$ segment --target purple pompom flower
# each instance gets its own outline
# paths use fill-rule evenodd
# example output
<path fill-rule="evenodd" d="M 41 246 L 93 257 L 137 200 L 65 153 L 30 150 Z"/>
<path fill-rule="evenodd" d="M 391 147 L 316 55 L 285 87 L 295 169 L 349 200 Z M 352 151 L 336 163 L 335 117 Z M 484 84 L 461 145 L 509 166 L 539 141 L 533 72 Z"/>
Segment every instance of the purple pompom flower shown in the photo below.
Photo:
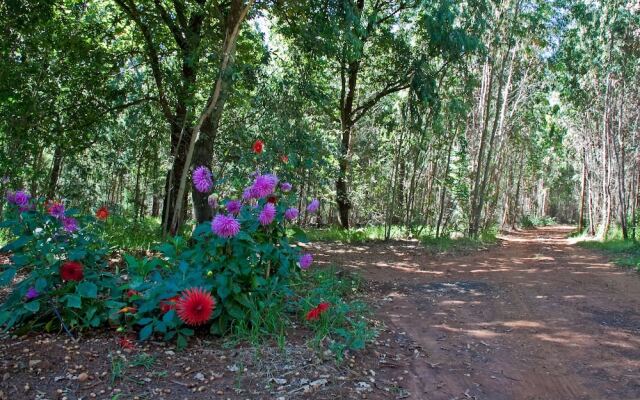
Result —
<path fill-rule="evenodd" d="M 265 197 L 271 194 L 275 189 L 278 182 L 278 178 L 274 175 L 270 174 L 266 174 L 264 175 L 260 175 L 256 177 L 251 187 L 251 193 L 252 197 L 256 198 L 260 198 Z"/>
<path fill-rule="evenodd" d="M 309 253 L 304 253 L 299 259 L 299 264 L 302 269 L 308 269 L 311 265 L 313 261 L 313 256 Z"/>
<path fill-rule="evenodd" d="M 268 225 L 274 220 L 276 213 L 276 209 L 273 203 L 266 203 L 263 208 L 259 215 L 259 221 L 261 225 L 266 226 L 264 225 Z"/>
<path fill-rule="evenodd" d="M 241 202 L 238 200 L 231 200 L 226 203 L 226 208 L 229 213 L 235 215 L 239 214 L 240 211 L 242 206 Z"/>
<path fill-rule="evenodd" d="M 7 196 L 7 200 L 11 203 L 18 206 L 22 209 L 23 208 L 27 208 L 31 197 L 28 193 L 22 190 L 18 190 L 20 191 L 13 192 L 9 192 Z"/>
<path fill-rule="evenodd" d="M 297 208 L 293 207 L 287 209 L 284 214 L 286 219 L 290 221 L 291 221 L 295 220 L 298 216 L 299 215 L 299 211 Z"/>
<path fill-rule="evenodd" d="M 234 217 L 221 214 L 217 214 L 214 218 L 212 222 L 212 231 L 217 235 L 224 238 L 230 238 L 235 236 L 239 233 L 240 229 L 240 224 Z"/>
<path fill-rule="evenodd" d="M 319 200 L 316 198 L 315 197 L 307 207 L 307 211 L 311 213 L 314 213 L 318 211 L 320 204 Z"/>
<path fill-rule="evenodd" d="M 70 233 L 72 233 L 78 230 L 78 223 L 76 219 L 72 217 L 62 217 L 62 222 L 64 230 Z"/>
<path fill-rule="evenodd" d="M 282 182 L 280 186 L 281 190 L 286 193 L 287 192 L 291 191 L 292 187 L 292 184 L 288 182 Z"/>
<path fill-rule="evenodd" d="M 199 166 L 193 171 L 192 178 L 195 187 L 199 192 L 204 193 L 211 191 L 213 186 L 212 173 L 207 167 L 203 166 Z"/>
<path fill-rule="evenodd" d="M 60 218 L 64 217 L 65 212 L 65 208 L 63 204 L 61 203 L 54 203 L 49 206 L 48 211 L 48 212 L 52 217 L 56 218 Z"/>
<path fill-rule="evenodd" d="M 27 291 L 26 295 L 25 296 L 26 300 L 32 300 L 38 297 L 39 296 L 39 292 L 33 287 L 30 287 Z"/>

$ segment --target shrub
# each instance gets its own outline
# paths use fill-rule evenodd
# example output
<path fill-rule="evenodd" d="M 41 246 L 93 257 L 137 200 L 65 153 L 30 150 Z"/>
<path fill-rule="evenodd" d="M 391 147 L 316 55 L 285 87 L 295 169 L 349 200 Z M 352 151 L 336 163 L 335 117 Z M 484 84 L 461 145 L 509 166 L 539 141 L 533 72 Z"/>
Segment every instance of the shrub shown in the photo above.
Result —
<path fill-rule="evenodd" d="M 116 277 L 107 268 L 107 248 L 101 238 L 103 223 L 92 217 L 78 217 L 76 210 L 65 210 L 62 204 L 30 199 L 26 201 L 13 201 L 6 220 L 1 223 L 0 227 L 9 229 L 13 238 L 1 251 L 11 253 L 11 264 L 4 267 L 0 275 L 0 285 L 9 285 L 17 274 L 22 278 L 12 289 L 11 293 L 0 307 L 0 327 L 4 324 L 9 328 L 22 325 L 32 329 L 42 326 L 48 330 L 57 328 L 63 320 L 69 329 L 82 329 L 101 326 L 117 309 L 118 304 L 108 300 L 119 297 L 120 289 Z"/>

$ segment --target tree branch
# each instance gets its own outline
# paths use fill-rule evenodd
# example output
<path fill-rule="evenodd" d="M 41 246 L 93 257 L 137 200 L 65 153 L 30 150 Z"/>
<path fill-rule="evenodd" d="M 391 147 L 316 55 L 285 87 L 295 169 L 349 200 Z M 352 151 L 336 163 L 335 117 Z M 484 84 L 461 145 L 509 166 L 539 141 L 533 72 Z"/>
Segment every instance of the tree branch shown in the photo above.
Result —
<path fill-rule="evenodd" d="M 142 20 L 140 15 L 132 0 L 115 0 L 116 4 L 120 6 L 123 11 L 132 19 L 141 32 L 144 39 L 148 57 L 154 79 L 158 90 L 159 96 L 158 100 L 164 115 L 169 124 L 175 125 L 175 118 L 171 111 L 165 92 L 159 58 L 157 50 L 154 44 L 150 29 Z"/>
<path fill-rule="evenodd" d="M 188 43 L 183 32 L 176 25 L 160 2 L 160 0 L 154 0 L 154 4 L 162 19 L 172 33 L 173 36 L 177 44 L 181 50 L 186 51 L 188 48 Z"/>

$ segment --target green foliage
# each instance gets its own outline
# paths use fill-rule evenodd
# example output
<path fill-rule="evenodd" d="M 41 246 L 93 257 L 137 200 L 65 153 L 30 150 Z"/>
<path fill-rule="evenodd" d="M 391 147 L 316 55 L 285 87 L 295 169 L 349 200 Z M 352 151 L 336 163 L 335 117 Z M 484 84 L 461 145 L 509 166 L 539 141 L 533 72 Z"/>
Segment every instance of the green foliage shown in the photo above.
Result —
<path fill-rule="evenodd" d="M 10 230 L 13 238 L 0 252 L 11 251 L 11 263 L 0 270 L 0 286 L 11 285 L 12 291 L 0 307 L 0 326 L 34 329 L 56 330 L 63 321 L 71 329 L 87 329 L 100 327 L 119 309 L 120 303 L 110 299 L 118 299 L 120 292 L 119 281 L 107 267 L 107 248 L 100 238 L 103 228 L 102 223 L 91 217 L 78 217 L 79 227 L 77 231 L 68 232 L 63 228 L 61 220 L 48 214 L 42 201 L 31 202 L 30 211 L 22 211 L 13 205 L 8 216 L 1 226 Z M 81 263 L 84 277 L 79 281 L 66 281 L 61 278 L 61 267 L 67 260 Z M 65 218 L 76 216 L 75 210 L 67 210 Z M 26 294 L 30 291 L 37 294 L 30 299 Z M 14 284 L 12 279 L 19 276 L 18 282 Z"/>
<path fill-rule="evenodd" d="M 544 216 L 540 217 L 535 215 L 528 215 L 526 214 L 521 217 L 520 222 L 520 226 L 526 229 L 534 228 L 540 226 L 548 226 L 553 225 L 557 223 L 555 218 L 548 216 Z"/>
<path fill-rule="evenodd" d="M 479 250 L 496 243 L 496 232 L 494 228 L 483 231 L 477 238 L 463 237 L 458 237 L 454 238 L 447 236 L 436 237 L 432 236 L 425 236 L 420 239 L 421 243 L 429 252 L 436 253 L 448 253 L 467 252 Z"/>
<path fill-rule="evenodd" d="M 303 316 L 321 303 L 328 303 L 330 307 L 316 320 L 307 320 L 307 325 L 315 332 L 311 344 L 317 348 L 325 343 L 340 361 L 346 350 L 360 350 L 364 348 L 366 343 L 374 339 L 377 333 L 367 318 L 368 310 L 363 301 L 355 298 L 359 289 L 359 281 L 357 277 L 347 275 L 334 268 L 325 268 L 312 271 L 297 288 L 296 292 L 302 294 L 295 307 L 304 313 L 300 316 Z"/>
<path fill-rule="evenodd" d="M 576 243 L 581 247 L 603 251 L 610 256 L 617 265 L 624 267 L 636 269 L 640 272 L 640 243 L 630 240 L 617 239 L 613 238 L 604 241 L 588 240 Z"/>

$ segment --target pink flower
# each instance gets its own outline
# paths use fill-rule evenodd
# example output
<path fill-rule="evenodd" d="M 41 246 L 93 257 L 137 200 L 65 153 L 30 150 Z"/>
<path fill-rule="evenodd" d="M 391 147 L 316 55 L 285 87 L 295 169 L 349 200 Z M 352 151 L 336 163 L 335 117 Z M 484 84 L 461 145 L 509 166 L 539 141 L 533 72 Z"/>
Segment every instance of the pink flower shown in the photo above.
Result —
<path fill-rule="evenodd" d="M 299 260 L 299 264 L 302 269 L 308 269 L 311 265 L 313 261 L 313 257 L 310 253 L 306 253 L 301 256 Z"/>
<path fill-rule="evenodd" d="M 257 198 L 261 198 L 270 195 L 274 191 L 276 186 L 278 182 L 278 178 L 274 175 L 270 174 L 266 174 L 264 175 L 260 175 L 256 177 L 251 188 L 251 193 L 252 197 Z"/>
<path fill-rule="evenodd" d="M 72 217 L 62 217 L 62 221 L 64 230 L 70 233 L 72 233 L 78 230 L 78 223 L 76 219 Z"/>
<path fill-rule="evenodd" d="M 318 211 L 320 204 L 319 200 L 316 198 L 315 197 L 307 207 L 307 211 L 311 213 L 314 213 Z"/>
<path fill-rule="evenodd" d="M 264 225 L 268 225 L 274 220 L 276 213 L 276 209 L 273 203 L 266 203 L 263 208 L 258 218 L 261 225 L 266 226 Z"/>
<path fill-rule="evenodd" d="M 292 187 L 291 183 L 287 182 L 282 182 L 280 186 L 281 190 L 286 193 L 287 192 L 291 191 Z"/>
<path fill-rule="evenodd" d="M 290 221 L 291 221 L 295 220 L 298 216 L 299 215 L 299 211 L 297 208 L 291 207 L 293 208 L 288 208 L 285 212 L 285 218 Z"/>
<path fill-rule="evenodd" d="M 199 166 L 193 171 L 192 178 L 195 187 L 199 192 L 204 193 L 209 192 L 213 186 L 212 175 L 210 171 L 207 167 L 203 166 Z"/>
<path fill-rule="evenodd" d="M 64 216 L 65 212 L 65 208 L 63 204 L 61 203 L 53 203 L 48 207 L 48 212 L 52 217 L 56 218 L 60 218 Z"/>
<path fill-rule="evenodd" d="M 226 208 L 229 213 L 235 215 L 239 214 L 241 210 L 242 205 L 240 201 L 236 200 L 231 200 L 226 203 Z"/>
<path fill-rule="evenodd" d="M 214 217 L 212 223 L 212 231 L 217 235 L 224 238 L 230 238 L 235 236 L 239 233 L 240 229 L 240 224 L 234 217 L 226 215 L 219 214 Z"/>

